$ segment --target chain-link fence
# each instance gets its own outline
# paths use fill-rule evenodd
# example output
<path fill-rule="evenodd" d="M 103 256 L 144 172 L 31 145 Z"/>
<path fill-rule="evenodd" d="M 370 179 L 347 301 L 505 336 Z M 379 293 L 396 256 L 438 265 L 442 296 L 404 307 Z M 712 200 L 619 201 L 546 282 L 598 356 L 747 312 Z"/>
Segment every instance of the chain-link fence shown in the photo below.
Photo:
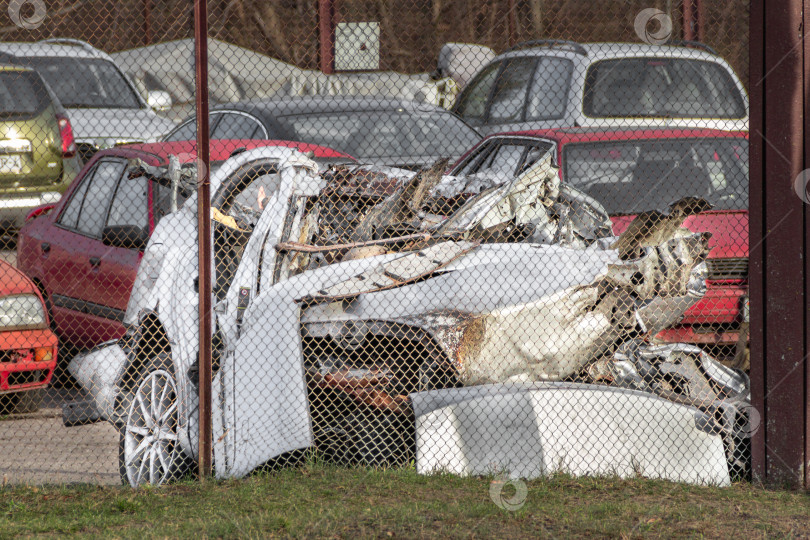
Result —
<path fill-rule="evenodd" d="M 721 485 L 750 476 L 750 439 L 760 420 L 750 403 L 747 350 L 748 192 L 747 3 L 515 0 L 208 2 L 209 134 L 197 134 L 194 13 L 190 2 L 11 0 L 0 46 L 0 211 L 5 243 L 0 271 L 0 473 L 11 482 L 160 483 L 195 471 L 210 449 L 217 477 L 240 477 L 260 468 L 293 465 L 305 460 L 531 478 L 550 473 L 639 475 Z M 199 239 L 199 185 L 208 181 L 211 237 Z M 200 298 L 210 299 L 210 335 L 200 335 Z M 198 159 L 198 142 L 210 135 L 210 163 Z M 211 403 L 199 399 L 210 366 Z"/>

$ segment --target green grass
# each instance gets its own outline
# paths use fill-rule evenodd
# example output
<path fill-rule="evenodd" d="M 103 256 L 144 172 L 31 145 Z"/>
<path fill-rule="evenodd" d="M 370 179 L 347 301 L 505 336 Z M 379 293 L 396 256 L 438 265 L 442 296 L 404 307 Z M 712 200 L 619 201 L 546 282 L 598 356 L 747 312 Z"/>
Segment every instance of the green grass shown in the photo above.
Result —
<path fill-rule="evenodd" d="M 555 477 L 528 482 L 526 504 L 516 512 L 501 510 L 489 497 L 490 479 L 457 477 L 449 475 L 420 476 L 411 469 L 382 470 L 341 468 L 310 462 L 299 468 L 256 474 L 243 480 L 197 482 L 191 480 L 160 488 L 128 489 L 80 485 L 55 487 L 8 486 L 0 489 L 0 537 L 71 535 L 89 537 L 103 536 L 132 538 L 199 537 L 391 537 L 492 537 L 507 538 L 575 536 L 672 537 L 797 537 L 810 535 L 810 495 L 802 492 L 769 491 L 746 484 L 736 484 L 729 488 L 698 487 L 641 479 Z M 507 486 L 504 492 L 508 497 L 514 492 Z"/>

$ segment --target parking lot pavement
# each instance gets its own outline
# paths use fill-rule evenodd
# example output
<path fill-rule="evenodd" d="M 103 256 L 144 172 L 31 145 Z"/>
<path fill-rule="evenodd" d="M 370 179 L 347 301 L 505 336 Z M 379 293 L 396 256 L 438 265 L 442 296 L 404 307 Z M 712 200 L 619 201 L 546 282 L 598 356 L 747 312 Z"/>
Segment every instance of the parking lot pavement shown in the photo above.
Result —
<path fill-rule="evenodd" d="M 65 428 L 61 416 L 61 403 L 79 398 L 78 390 L 47 389 L 40 411 L 31 414 L 15 415 L 0 418 L 0 483 L 51 484 L 68 483 L 119 484 L 118 463 L 118 434 L 108 422 L 102 422 L 85 426 Z M 6 243 L 0 250 L 0 259 L 16 266 L 16 251 Z"/>
<path fill-rule="evenodd" d="M 41 408 L 37 413 L 22 415 L 13 415 L 0 419 L 0 477 L 2 483 L 49 484 L 70 483 L 119 484 L 118 463 L 118 433 L 107 421 L 85 426 L 66 428 L 62 423 L 60 405 L 62 401 L 74 399 L 74 392 L 49 389 Z"/>

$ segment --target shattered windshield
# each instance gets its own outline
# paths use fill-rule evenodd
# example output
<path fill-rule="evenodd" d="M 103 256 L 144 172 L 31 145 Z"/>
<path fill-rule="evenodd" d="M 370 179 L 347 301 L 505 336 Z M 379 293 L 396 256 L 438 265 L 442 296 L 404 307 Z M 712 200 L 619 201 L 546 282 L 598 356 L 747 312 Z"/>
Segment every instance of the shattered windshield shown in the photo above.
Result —
<path fill-rule="evenodd" d="M 717 137 L 713 138 L 679 138 L 602 142 L 571 143 L 563 147 L 563 177 L 567 183 L 583 191 L 603 204 L 610 215 L 631 214 L 654 209 L 662 210 L 683 197 L 701 197 L 713 204 L 715 210 L 748 210 L 748 141 L 741 137 Z"/>
<path fill-rule="evenodd" d="M 549 148 L 541 158 L 537 159 L 532 166 L 527 163 L 525 172 L 517 176 L 506 175 L 499 171 L 489 171 L 458 178 L 457 186 L 454 191 L 458 193 L 475 193 L 442 224 L 439 230 L 443 232 L 462 231 L 472 227 L 497 206 L 506 201 L 508 197 L 526 188 L 526 179 L 531 176 L 536 181 L 540 181 L 552 174 L 556 176 L 557 169 L 552 165 L 552 154 Z M 456 193 L 451 192 L 446 194 L 451 195 Z M 445 186 L 439 185 L 440 190 Z M 542 173 L 538 174 L 539 169 Z"/>

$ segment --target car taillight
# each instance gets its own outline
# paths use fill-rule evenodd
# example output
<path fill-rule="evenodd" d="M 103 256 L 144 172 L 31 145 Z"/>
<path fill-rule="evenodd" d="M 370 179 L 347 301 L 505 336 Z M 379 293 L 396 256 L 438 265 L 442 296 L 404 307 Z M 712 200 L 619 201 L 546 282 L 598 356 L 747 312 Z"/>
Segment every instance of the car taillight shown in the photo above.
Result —
<path fill-rule="evenodd" d="M 75 142 L 71 124 L 68 118 L 62 115 L 57 115 L 58 122 L 62 144 L 62 153 L 63 157 L 69 158 L 76 155 L 77 148 Z"/>

